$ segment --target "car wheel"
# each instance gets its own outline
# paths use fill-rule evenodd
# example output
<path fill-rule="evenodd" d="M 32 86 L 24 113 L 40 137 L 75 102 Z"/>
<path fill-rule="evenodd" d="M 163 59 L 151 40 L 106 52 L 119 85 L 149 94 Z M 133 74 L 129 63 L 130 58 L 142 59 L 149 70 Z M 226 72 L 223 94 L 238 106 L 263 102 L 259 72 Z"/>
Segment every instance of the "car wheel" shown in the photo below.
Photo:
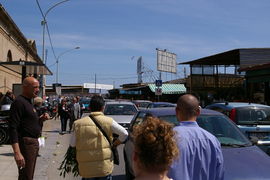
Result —
<path fill-rule="evenodd" d="M 8 137 L 7 133 L 4 129 L 0 128 L 0 145 L 1 145 L 7 142 L 8 141 Z"/>
<path fill-rule="evenodd" d="M 126 154 L 124 153 L 125 168 L 125 170 L 126 180 L 133 180 L 135 178 L 134 175 L 131 174 L 129 170 L 130 168 L 130 167 L 127 160 Z"/>

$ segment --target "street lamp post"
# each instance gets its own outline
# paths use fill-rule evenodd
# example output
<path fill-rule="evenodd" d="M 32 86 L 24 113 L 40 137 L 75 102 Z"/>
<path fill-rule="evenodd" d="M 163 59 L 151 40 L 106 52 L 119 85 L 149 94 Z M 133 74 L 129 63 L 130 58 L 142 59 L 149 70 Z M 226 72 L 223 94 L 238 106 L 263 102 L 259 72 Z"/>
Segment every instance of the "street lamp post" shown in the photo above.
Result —
<path fill-rule="evenodd" d="M 42 34 L 43 32 L 42 41 L 42 61 L 45 63 L 43 64 L 47 64 L 45 62 L 44 55 L 45 57 L 45 29 L 47 22 L 46 18 L 48 14 L 52 9 L 61 4 L 70 0 L 64 0 L 57 3 L 50 7 L 45 13 L 45 15 L 43 12 L 41 8 L 40 7 L 38 0 L 36 0 L 38 6 L 40 11 L 43 18 L 42 22 L 41 20 L 41 25 L 43 26 L 43 30 Z"/>
<path fill-rule="evenodd" d="M 46 18 L 47 14 L 54 8 L 59 5 L 65 2 L 70 1 L 68 0 L 63 0 L 55 4 L 48 9 L 45 13 L 45 15 L 43 12 L 41 8 L 38 0 L 36 0 L 36 2 L 39 8 L 41 14 L 43 18 L 42 22 L 41 20 L 41 25 L 43 26 L 42 39 L 42 60 L 45 65 L 46 65 L 45 54 L 45 28 L 47 23 Z M 45 93 L 45 76 L 41 75 L 41 84 L 42 88 L 41 95 L 42 97 Z"/>
<path fill-rule="evenodd" d="M 59 55 L 56 59 L 57 68 L 56 69 L 56 83 L 58 84 L 59 70 L 59 58 L 65 54 L 71 51 L 78 49 L 80 49 L 80 47 L 76 47 L 65 51 L 60 54 Z"/>

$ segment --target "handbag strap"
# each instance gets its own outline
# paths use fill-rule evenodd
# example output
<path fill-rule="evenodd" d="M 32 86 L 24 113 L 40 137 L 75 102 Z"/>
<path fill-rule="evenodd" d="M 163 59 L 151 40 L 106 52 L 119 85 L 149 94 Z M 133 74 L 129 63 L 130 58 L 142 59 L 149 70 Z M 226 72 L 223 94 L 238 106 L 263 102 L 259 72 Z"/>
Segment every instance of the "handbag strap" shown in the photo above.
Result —
<path fill-rule="evenodd" d="M 90 114 L 89 116 L 95 124 L 100 130 L 104 136 L 105 136 L 111 147 L 112 147 L 112 144 L 109 138 L 106 133 L 102 128 L 98 122 L 96 120 L 94 116 Z"/>

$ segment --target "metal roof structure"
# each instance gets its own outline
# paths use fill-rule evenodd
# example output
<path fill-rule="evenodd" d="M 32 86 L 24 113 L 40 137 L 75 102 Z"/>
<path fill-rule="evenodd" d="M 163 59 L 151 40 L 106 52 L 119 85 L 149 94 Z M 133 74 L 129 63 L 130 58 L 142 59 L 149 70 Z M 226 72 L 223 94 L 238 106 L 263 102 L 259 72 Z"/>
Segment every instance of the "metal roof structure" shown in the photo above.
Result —
<path fill-rule="evenodd" d="M 250 66 L 243 68 L 239 68 L 238 70 L 239 72 L 246 71 L 258 70 L 265 69 L 269 69 L 270 67 L 270 63 L 265 63 L 267 64 L 260 64 L 252 66 Z"/>
<path fill-rule="evenodd" d="M 240 66 L 240 68 L 243 68 L 248 66 L 260 64 L 269 63 L 270 59 L 270 48 L 242 48 L 240 49 L 236 49 L 220 53 L 205 57 L 190 61 L 186 62 L 180 63 L 177 65 L 184 64 L 188 64 L 192 66 L 197 65 L 231 65 Z"/>
<path fill-rule="evenodd" d="M 205 57 L 190 61 L 181 63 L 178 64 L 182 64 L 199 65 L 238 65 L 240 64 L 239 55 L 239 49 L 234 49 L 236 50 L 232 50 L 217 54 Z"/>
<path fill-rule="evenodd" d="M 162 94 L 179 94 L 186 93 L 186 86 L 185 88 L 184 84 L 162 84 L 162 86 L 160 87 L 162 90 Z M 156 88 L 159 88 L 154 84 L 148 84 L 149 87 L 152 92 L 155 92 Z"/>
<path fill-rule="evenodd" d="M 18 61 L 4 62 L 0 62 L 0 66 L 2 66 L 12 71 L 21 75 L 28 74 L 45 75 L 51 75 L 53 74 L 48 68 L 45 64 L 41 63 L 26 61 L 20 60 Z"/>

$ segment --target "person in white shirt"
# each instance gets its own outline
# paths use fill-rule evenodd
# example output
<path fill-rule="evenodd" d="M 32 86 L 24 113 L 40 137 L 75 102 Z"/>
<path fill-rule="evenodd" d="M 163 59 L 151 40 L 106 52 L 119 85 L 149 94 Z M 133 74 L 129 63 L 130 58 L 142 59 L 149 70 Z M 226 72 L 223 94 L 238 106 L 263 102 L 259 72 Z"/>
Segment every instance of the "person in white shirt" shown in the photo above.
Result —
<path fill-rule="evenodd" d="M 73 100 L 74 106 L 74 116 L 75 120 L 79 119 L 81 116 L 80 117 L 81 113 L 81 109 L 80 105 L 78 101 L 78 99 L 76 96 Z"/>

